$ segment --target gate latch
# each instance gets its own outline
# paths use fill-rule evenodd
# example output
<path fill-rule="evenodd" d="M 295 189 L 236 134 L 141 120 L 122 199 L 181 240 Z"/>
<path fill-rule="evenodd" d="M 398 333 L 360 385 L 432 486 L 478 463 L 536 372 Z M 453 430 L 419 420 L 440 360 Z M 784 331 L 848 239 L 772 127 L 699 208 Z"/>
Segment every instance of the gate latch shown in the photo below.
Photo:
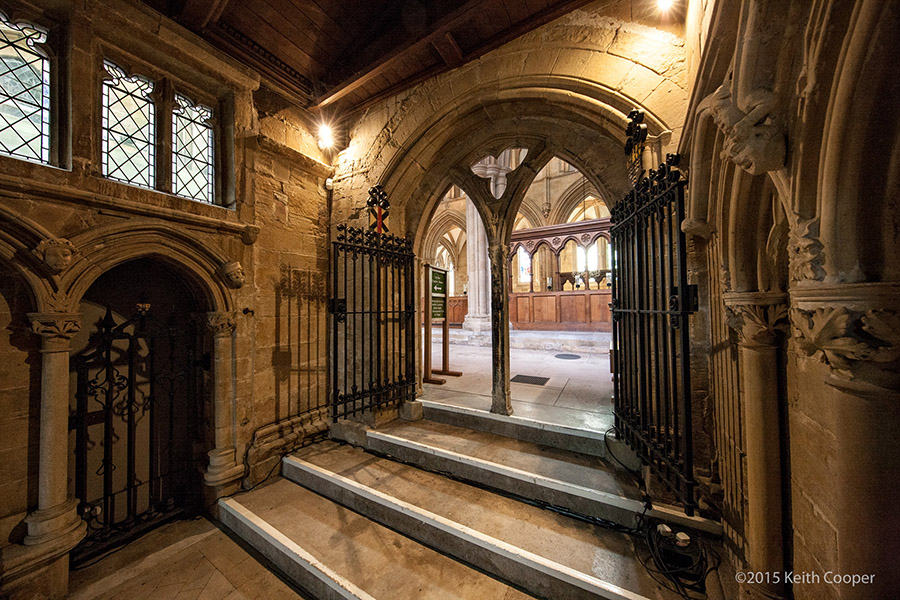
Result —
<path fill-rule="evenodd" d="M 347 311 L 347 303 L 345 298 L 333 298 L 329 299 L 328 306 L 329 312 L 335 315 L 338 322 L 342 322 L 345 320 Z"/>

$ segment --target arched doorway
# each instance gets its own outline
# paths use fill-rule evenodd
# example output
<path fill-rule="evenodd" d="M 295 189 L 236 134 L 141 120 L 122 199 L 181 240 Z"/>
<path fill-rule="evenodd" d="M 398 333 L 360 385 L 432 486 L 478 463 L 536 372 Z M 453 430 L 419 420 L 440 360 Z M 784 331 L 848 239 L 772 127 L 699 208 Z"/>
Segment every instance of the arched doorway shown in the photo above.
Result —
<path fill-rule="evenodd" d="M 82 298 L 80 309 L 85 327 L 74 340 L 70 371 L 70 467 L 72 492 L 79 503 L 79 512 L 87 525 L 87 536 L 72 553 L 74 566 L 176 516 L 193 513 L 200 508 L 200 475 L 210 412 L 205 392 L 211 360 L 194 315 L 207 311 L 195 289 L 168 264 L 144 257 L 115 267 L 95 280 Z"/>

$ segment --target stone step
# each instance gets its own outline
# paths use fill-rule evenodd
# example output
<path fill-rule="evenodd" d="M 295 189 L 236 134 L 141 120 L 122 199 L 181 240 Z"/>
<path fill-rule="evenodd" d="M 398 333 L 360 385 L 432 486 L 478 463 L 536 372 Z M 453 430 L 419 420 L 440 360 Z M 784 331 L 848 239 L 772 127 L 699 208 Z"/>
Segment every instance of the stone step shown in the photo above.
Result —
<path fill-rule="evenodd" d="M 375 600 L 406 600 L 458 598 L 476 600 L 491 598 L 506 600 L 527 600 L 530 596 L 362 516 L 328 499 L 289 481 L 283 479 L 236 497 L 219 500 L 219 515 L 223 524 L 262 554 L 298 586 L 318 599 Z"/>
<path fill-rule="evenodd" d="M 607 453 L 604 432 L 573 427 L 515 415 L 508 416 L 495 414 L 485 410 L 421 399 L 424 419 L 464 428 L 491 433 L 502 436 L 597 457 L 606 457 Z M 640 464 L 628 448 L 610 436 L 608 442 L 616 456 L 632 469 L 638 469 Z"/>
<path fill-rule="evenodd" d="M 380 429 L 367 431 L 367 449 L 426 469 L 448 473 L 459 479 L 476 483 L 510 494 L 568 510 L 577 514 L 598 518 L 633 528 L 641 515 L 718 535 L 722 533 L 719 523 L 697 517 L 688 517 L 680 508 L 656 503 L 646 511 L 634 478 L 621 468 L 616 468 L 600 458 L 446 424 L 423 420 L 414 422 L 396 421 Z"/>
<path fill-rule="evenodd" d="M 510 348 L 515 349 L 547 350 L 563 352 L 608 354 L 611 340 L 611 332 L 582 332 L 519 330 L 511 329 L 509 337 Z M 458 328 L 450 328 L 450 343 L 456 345 L 490 347 L 492 343 L 491 331 L 476 332 Z M 434 327 L 432 331 L 432 343 L 436 345 L 442 342 L 442 331 L 440 327 Z"/>
<path fill-rule="evenodd" d="M 439 551 L 459 559 L 541 598 L 556 599 L 604 598 L 621 600 L 674 599 L 675 595 L 655 582 L 637 559 L 633 542 L 629 535 L 571 518 L 470 485 L 368 453 L 361 449 L 332 442 L 324 442 L 301 450 L 283 461 L 284 476 Z"/>

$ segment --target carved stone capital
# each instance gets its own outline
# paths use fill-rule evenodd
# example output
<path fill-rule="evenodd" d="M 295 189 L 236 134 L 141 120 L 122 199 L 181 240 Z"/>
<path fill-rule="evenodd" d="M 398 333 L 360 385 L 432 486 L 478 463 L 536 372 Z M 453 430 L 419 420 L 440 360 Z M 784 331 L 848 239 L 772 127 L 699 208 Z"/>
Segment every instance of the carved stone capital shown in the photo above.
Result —
<path fill-rule="evenodd" d="M 875 283 L 820 286 L 792 292 L 794 308 L 791 313 L 796 347 L 801 355 L 818 358 L 832 369 L 832 379 L 829 384 L 860 395 L 882 391 L 896 391 L 900 385 L 900 310 L 896 303 L 900 285 Z"/>
<path fill-rule="evenodd" d="M 42 337 L 45 345 L 56 345 L 65 344 L 81 329 L 80 315 L 76 313 L 28 313 L 28 317 L 31 321 L 32 331 Z"/>
<path fill-rule="evenodd" d="M 234 330 L 236 325 L 236 319 L 234 313 L 230 312 L 210 312 L 206 314 L 205 325 L 213 335 L 217 337 L 222 336 L 230 336 Z"/>
<path fill-rule="evenodd" d="M 787 307 L 783 302 L 771 303 L 730 303 L 726 306 L 727 320 L 728 325 L 740 335 L 740 344 L 747 347 L 771 347 L 777 345 L 781 333 L 785 332 L 787 328 Z"/>

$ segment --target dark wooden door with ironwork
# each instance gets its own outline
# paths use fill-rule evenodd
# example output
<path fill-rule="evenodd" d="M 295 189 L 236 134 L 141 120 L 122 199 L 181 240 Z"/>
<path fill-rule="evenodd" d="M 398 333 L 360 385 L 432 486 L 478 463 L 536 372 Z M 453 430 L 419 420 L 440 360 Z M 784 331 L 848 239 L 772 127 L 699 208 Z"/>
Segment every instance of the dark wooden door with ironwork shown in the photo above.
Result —
<path fill-rule="evenodd" d="M 646 174 L 640 164 L 646 132 L 641 111 L 633 111 L 629 117 L 627 154 L 632 159 L 628 167 L 635 187 L 612 209 L 611 236 L 614 250 L 612 296 L 614 365 L 614 407 L 616 432 L 678 497 L 690 516 L 695 508 L 691 403 L 689 315 L 696 310 L 696 287 L 688 285 L 686 261 L 686 240 L 680 226 L 684 218 L 684 190 L 686 182 L 678 169 L 679 155 L 668 154 L 664 164 Z"/>
<path fill-rule="evenodd" d="M 79 501 L 79 510 L 87 525 L 87 537 L 72 553 L 72 563 L 77 565 L 181 513 L 197 509 L 199 476 L 193 452 L 194 441 L 198 438 L 198 403 L 202 386 L 196 358 L 198 342 L 190 315 L 169 314 L 164 320 L 157 320 L 146 303 L 130 318 L 118 319 L 109 308 L 92 333 L 88 347 L 72 358 L 77 380 L 70 427 L 75 439 L 75 496 Z"/>
<path fill-rule="evenodd" d="M 371 230 L 338 225 L 336 239 L 333 243 L 331 295 L 329 306 L 332 323 L 331 349 L 332 355 L 331 413 L 334 421 L 396 405 L 401 401 L 415 399 L 414 256 L 410 240 Z"/>

